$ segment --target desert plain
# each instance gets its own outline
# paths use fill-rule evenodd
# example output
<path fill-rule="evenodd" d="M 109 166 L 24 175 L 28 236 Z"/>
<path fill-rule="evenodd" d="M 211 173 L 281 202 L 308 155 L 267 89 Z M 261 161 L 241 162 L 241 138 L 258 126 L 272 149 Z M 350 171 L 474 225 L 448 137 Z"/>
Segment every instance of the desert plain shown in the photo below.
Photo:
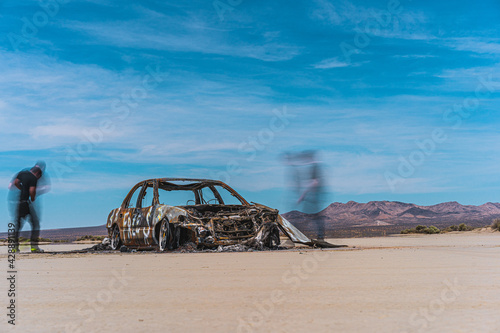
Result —
<path fill-rule="evenodd" d="M 402 235 L 374 238 L 329 239 L 334 244 L 347 244 L 347 248 L 325 250 L 297 247 L 286 250 L 225 253 L 163 253 L 151 252 L 119 253 L 41 254 L 21 253 L 16 256 L 16 326 L 7 323 L 8 285 L 6 277 L 0 283 L 3 314 L 1 332 L 301 332 L 500 332 L 500 232 L 475 231 L 433 235 Z M 47 251 L 65 251 L 86 248 L 88 244 L 48 245 L 42 247 Z M 7 273 L 7 246 L 0 248 L 1 265 Z"/>

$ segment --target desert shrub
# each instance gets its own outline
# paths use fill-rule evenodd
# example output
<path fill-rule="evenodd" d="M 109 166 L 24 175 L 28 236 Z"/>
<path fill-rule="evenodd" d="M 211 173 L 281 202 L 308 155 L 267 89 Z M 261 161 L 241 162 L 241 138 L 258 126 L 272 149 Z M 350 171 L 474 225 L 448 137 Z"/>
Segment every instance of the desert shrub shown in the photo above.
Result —
<path fill-rule="evenodd" d="M 419 225 L 414 229 L 418 232 L 426 232 L 423 230 L 427 229 L 427 227 L 422 225 Z"/>
<path fill-rule="evenodd" d="M 459 231 L 470 231 L 474 229 L 473 227 L 469 226 L 464 223 L 461 223 L 459 226 Z"/>
<path fill-rule="evenodd" d="M 459 226 L 455 225 L 454 225 L 447 227 L 441 231 L 444 232 L 459 231 Z"/>
<path fill-rule="evenodd" d="M 446 228 L 441 231 L 443 232 L 460 231 L 470 231 L 475 229 L 474 227 L 464 224 L 466 223 L 462 223 L 459 225 L 453 225 Z"/>
<path fill-rule="evenodd" d="M 101 241 L 106 237 L 104 236 L 98 236 L 86 235 L 81 237 L 80 237 L 75 240 L 78 241 L 88 241 L 86 240 L 93 241 Z"/>
<path fill-rule="evenodd" d="M 434 226 L 432 226 L 428 227 L 425 231 L 425 233 L 430 234 L 437 234 L 441 232 L 442 231 L 438 228 Z"/>
<path fill-rule="evenodd" d="M 420 234 L 437 234 L 441 232 L 442 231 L 438 228 L 434 226 L 426 227 L 428 226 L 419 225 L 418 226 L 412 229 L 406 229 L 401 231 L 400 233 L 403 234 L 419 233 Z"/>
<path fill-rule="evenodd" d="M 495 219 L 492 224 L 492 226 L 491 226 L 493 230 L 495 230 L 500 231 L 500 219 Z"/>

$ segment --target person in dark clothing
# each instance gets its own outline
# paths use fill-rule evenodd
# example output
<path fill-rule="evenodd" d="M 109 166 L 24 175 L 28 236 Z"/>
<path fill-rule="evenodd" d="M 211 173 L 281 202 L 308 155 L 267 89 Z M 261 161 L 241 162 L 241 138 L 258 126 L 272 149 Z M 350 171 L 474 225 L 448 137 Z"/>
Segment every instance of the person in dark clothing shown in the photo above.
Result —
<path fill-rule="evenodd" d="M 12 184 L 14 186 L 20 190 L 20 194 L 16 210 L 15 231 L 14 235 L 16 252 L 19 252 L 19 233 L 23 227 L 24 221 L 28 216 L 32 228 L 31 235 L 31 252 L 43 252 L 38 246 L 40 230 L 40 225 L 39 220 L 33 205 L 36 198 L 36 193 L 38 180 L 42 177 L 42 171 L 39 166 L 35 166 L 29 170 L 25 170 L 18 173 Z"/>

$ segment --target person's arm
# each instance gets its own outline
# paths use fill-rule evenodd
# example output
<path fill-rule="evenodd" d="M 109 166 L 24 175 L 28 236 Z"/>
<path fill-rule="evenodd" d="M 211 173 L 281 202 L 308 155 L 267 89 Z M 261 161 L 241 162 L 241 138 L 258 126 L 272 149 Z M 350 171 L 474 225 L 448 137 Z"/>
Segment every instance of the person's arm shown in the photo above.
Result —
<path fill-rule="evenodd" d="M 319 181 L 316 179 L 312 179 L 306 188 L 303 192 L 301 196 L 297 201 L 297 203 L 301 203 L 305 198 L 307 194 L 319 185 Z"/>
<path fill-rule="evenodd" d="M 32 203 L 33 202 L 35 201 L 36 193 L 36 187 L 33 186 L 29 188 L 29 192 L 31 199 Z"/>
<path fill-rule="evenodd" d="M 38 180 L 37 185 L 37 196 L 48 193 L 50 191 L 51 187 L 50 177 L 49 179 L 45 174 Z"/>
<path fill-rule="evenodd" d="M 21 184 L 19 179 L 17 177 L 14 181 L 14 185 L 20 190 L 21 190 Z"/>

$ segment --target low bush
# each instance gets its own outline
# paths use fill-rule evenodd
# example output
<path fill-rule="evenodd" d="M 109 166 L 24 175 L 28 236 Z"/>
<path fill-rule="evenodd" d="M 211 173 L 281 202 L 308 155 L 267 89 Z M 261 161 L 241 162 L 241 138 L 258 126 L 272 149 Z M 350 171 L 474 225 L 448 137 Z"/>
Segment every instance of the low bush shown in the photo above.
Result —
<path fill-rule="evenodd" d="M 431 226 L 426 229 L 428 230 L 425 230 L 425 233 L 432 234 L 437 234 L 441 232 L 442 231 L 438 228 L 434 226 Z"/>
<path fill-rule="evenodd" d="M 492 226 L 491 226 L 493 230 L 500 231 L 500 219 L 495 219 L 492 224 Z"/>
<path fill-rule="evenodd" d="M 470 231 L 474 229 L 474 227 L 466 225 L 465 223 L 461 223 L 459 226 L 459 231 Z"/>
<path fill-rule="evenodd" d="M 418 226 L 412 229 L 406 229 L 400 232 L 402 234 L 410 234 L 414 233 L 423 234 L 436 234 L 441 233 L 441 230 L 438 228 L 434 226 L 429 226 L 429 227 L 421 225 L 418 225 Z"/>
<path fill-rule="evenodd" d="M 455 225 L 450 225 L 452 226 L 446 227 L 446 228 L 442 230 L 442 232 L 446 232 L 459 231 L 459 226 Z"/>
<path fill-rule="evenodd" d="M 453 225 L 443 229 L 442 232 L 463 231 L 470 231 L 475 229 L 474 227 L 464 224 L 466 223 L 462 223 L 459 225 Z"/>
<path fill-rule="evenodd" d="M 98 236 L 87 235 L 80 237 L 75 240 L 77 241 L 101 241 L 106 237 L 104 236 Z"/>

